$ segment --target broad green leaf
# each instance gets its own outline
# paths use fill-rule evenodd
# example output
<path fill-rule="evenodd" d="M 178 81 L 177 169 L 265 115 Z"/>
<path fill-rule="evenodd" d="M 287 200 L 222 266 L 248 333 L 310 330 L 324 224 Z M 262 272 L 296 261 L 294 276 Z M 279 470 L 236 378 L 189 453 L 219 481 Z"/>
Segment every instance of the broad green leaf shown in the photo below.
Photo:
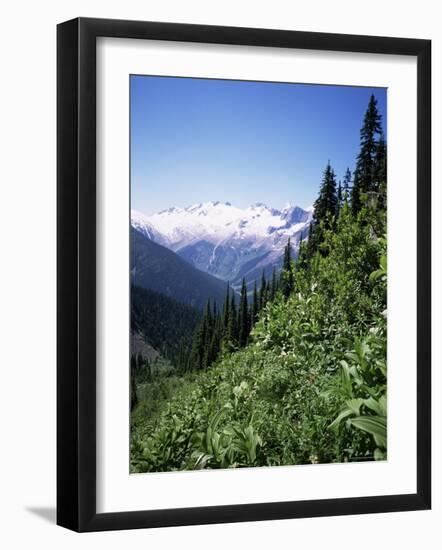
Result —
<path fill-rule="evenodd" d="M 386 400 L 385 396 L 382 396 L 377 400 L 372 397 L 368 398 L 369 399 L 364 400 L 364 404 L 371 410 L 380 416 L 386 416 Z"/>
<path fill-rule="evenodd" d="M 375 441 L 377 445 L 381 447 L 386 448 L 387 427 L 386 417 L 374 416 L 365 416 L 350 419 L 350 422 L 353 426 L 373 435 Z"/>
<path fill-rule="evenodd" d="M 344 419 L 352 415 L 353 413 L 351 409 L 343 409 L 337 417 L 329 426 L 329 428 L 337 428 L 343 419 Z"/>
<path fill-rule="evenodd" d="M 353 399 L 346 401 L 346 405 L 353 415 L 358 416 L 359 416 L 360 412 L 360 408 L 364 402 L 364 400 L 360 398 L 356 398 L 358 399 Z"/>

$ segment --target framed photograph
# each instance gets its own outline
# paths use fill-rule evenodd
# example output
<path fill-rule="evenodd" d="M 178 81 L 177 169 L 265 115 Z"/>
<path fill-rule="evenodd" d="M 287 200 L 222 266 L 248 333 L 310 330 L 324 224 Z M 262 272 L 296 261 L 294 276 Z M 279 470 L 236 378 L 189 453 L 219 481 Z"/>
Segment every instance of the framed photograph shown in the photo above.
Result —
<path fill-rule="evenodd" d="M 77 532 L 429 509 L 431 504 L 430 383 L 431 44 L 428 40 L 81 18 L 58 25 L 58 422 L 57 523 Z"/>

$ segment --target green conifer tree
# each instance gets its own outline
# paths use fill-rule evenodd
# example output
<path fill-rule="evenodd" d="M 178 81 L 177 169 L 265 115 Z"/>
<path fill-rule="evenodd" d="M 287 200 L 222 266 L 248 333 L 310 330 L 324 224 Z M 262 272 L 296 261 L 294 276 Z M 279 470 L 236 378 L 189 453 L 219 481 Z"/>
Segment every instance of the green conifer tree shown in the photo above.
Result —
<path fill-rule="evenodd" d="M 277 290 L 277 281 L 276 270 L 275 266 L 273 266 L 272 273 L 271 285 L 270 296 L 271 301 L 273 301 L 275 299 Z"/>
<path fill-rule="evenodd" d="M 296 261 L 296 265 L 297 269 L 306 269 L 308 266 L 308 241 L 309 240 L 306 239 L 302 240 L 299 247 L 298 256 Z"/>
<path fill-rule="evenodd" d="M 377 194 L 377 206 L 382 209 L 386 209 L 387 191 L 387 151 L 385 139 L 382 133 L 377 143 L 374 162 L 374 189 Z"/>
<path fill-rule="evenodd" d="M 268 298 L 267 291 L 267 283 L 264 270 L 263 269 L 262 273 L 260 285 L 259 296 L 259 309 L 262 310 L 265 306 L 267 302 Z"/>
<path fill-rule="evenodd" d="M 283 263 L 281 278 L 281 289 L 284 297 L 288 297 L 291 293 L 294 287 L 294 280 L 292 260 L 291 243 L 290 236 L 284 250 Z"/>
<path fill-rule="evenodd" d="M 131 375 L 131 396 L 130 401 L 131 405 L 131 411 L 133 410 L 138 403 L 137 389 L 136 384 L 135 376 Z"/>
<path fill-rule="evenodd" d="M 227 337 L 230 312 L 230 286 L 228 282 L 227 286 L 225 299 L 223 307 L 222 321 L 223 329 L 223 333 L 224 337 Z"/>
<path fill-rule="evenodd" d="M 337 200 L 336 213 L 336 217 L 340 217 L 339 216 L 343 201 L 343 197 L 342 186 L 341 180 L 339 180 L 337 190 Z"/>
<path fill-rule="evenodd" d="M 238 342 L 238 323 L 234 293 L 232 293 L 231 298 L 229 310 L 228 332 L 227 335 L 227 345 L 229 349 L 233 349 L 237 346 Z"/>
<path fill-rule="evenodd" d="M 199 370 L 205 368 L 206 350 L 209 328 L 208 330 L 207 308 L 205 313 L 201 322 L 195 333 L 192 346 L 191 358 L 192 368 Z"/>
<path fill-rule="evenodd" d="M 309 228 L 308 249 L 308 256 L 310 257 L 318 250 L 320 245 L 323 240 L 323 231 L 334 227 L 336 218 L 338 201 L 337 195 L 336 180 L 335 174 L 329 161 L 323 173 L 322 182 L 318 197 L 314 204 L 314 209 L 313 218 Z"/>
<path fill-rule="evenodd" d="M 249 313 L 247 293 L 247 288 L 245 278 L 243 278 L 242 283 L 238 316 L 238 343 L 239 347 L 245 347 L 247 344 L 250 330 Z"/>
<path fill-rule="evenodd" d="M 377 108 L 377 101 L 372 93 L 364 118 L 364 122 L 360 132 L 360 151 L 357 160 L 352 193 L 352 210 L 353 214 L 357 214 L 360 210 L 364 201 L 371 192 L 375 191 L 374 185 L 375 158 L 377 146 L 376 136 L 382 134 L 381 117 Z"/>
<path fill-rule="evenodd" d="M 342 191 L 342 202 L 344 203 L 348 203 L 350 198 L 351 191 L 351 187 L 352 175 L 350 169 L 347 167 L 343 180 Z"/>
<path fill-rule="evenodd" d="M 259 296 L 258 294 L 256 280 L 254 282 L 253 295 L 253 299 L 251 315 L 251 326 L 254 326 L 258 319 L 259 309 L 260 304 L 259 303 Z"/>

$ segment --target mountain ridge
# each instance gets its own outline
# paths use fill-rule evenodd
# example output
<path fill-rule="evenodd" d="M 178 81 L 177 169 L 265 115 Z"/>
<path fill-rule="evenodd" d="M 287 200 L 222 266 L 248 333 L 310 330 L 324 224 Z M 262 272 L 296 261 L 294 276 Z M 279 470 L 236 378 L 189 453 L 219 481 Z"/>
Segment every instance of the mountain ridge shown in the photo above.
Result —
<path fill-rule="evenodd" d="M 199 203 L 183 208 L 173 206 L 160 212 L 147 216 L 135 210 L 131 211 L 131 222 L 133 227 L 153 241 L 175 252 L 198 269 L 226 281 L 231 281 L 236 288 L 240 285 L 240 279 L 244 276 L 249 284 L 263 271 L 268 275 L 273 268 L 280 268 L 284 248 L 290 237 L 294 256 L 296 257 L 301 241 L 307 238 L 309 226 L 313 215 L 313 208 L 304 209 L 299 206 L 289 204 L 280 210 L 270 207 L 263 203 L 255 203 L 246 208 L 238 208 L 229 202 L 212 201 L 204 203 Z"/>
<path fill-rule="evenodd" d="M 131 280 L 134 285 L 160 293 L 179 302 L 201 309 L 205 307 L 208 299 L 215 300 L 220 308 L 224 300 L 227 286 L 225 282 L 213 276 L 198 269 L 174 252 L 154 241 L 134 228 L 131 228 Z"/>

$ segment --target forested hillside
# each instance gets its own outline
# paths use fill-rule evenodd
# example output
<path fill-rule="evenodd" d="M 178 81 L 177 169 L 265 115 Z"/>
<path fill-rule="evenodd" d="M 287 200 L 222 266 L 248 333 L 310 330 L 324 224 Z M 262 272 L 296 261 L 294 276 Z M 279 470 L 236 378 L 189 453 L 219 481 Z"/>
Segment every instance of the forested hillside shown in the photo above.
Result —
<path fill-rule="evenodd" d="M 193 307 L 178 302 L 159 293 L 132 285 L 131 290 L 131 331 L 142 334 L 148 343 L 165 358 L 169 359 L 175 365 L 179 367 L 180 355 L 191 346 L 193 335 L 201 319 L 201 312 Z"/>
<path fill-rule="evenodd" d="M 381 120 L 372 95 L 361 129 L 360 150 L 353 173 L 349 169 L 339 183 L 329 161 L 325 167 L 308 239 L 303 242 L 297 259 L 293 261 L 290 240 L 286 244 L 281 274 L 257 282 L 253 294 L 248 293 L 244 284 L 239 303 L 226 291 L 222 310 L 208 302 L 204 315 L 194 334 L 190 358 L 183 372 L 151 381 L 134 388 L 137 398 L 132 417 L 131 472 L 305 464 L 386 459 L 387 453 L 387 400 L 386 329 L 387 303 L 386 173 L 387 155 Z M 164 388 L 153 396 L 149 384 Z"/>
<path fill-rule="evenodd" d="M 205 307 L 208 297 L 222 303 L 226 286 L 224 282 L 212 276 L 197 269 L 170 250 L 154 242 L 135 229 L 131 227 L 131 280 L 134 285 L 161 293 L 176 300 L 200 309 Z"/>

